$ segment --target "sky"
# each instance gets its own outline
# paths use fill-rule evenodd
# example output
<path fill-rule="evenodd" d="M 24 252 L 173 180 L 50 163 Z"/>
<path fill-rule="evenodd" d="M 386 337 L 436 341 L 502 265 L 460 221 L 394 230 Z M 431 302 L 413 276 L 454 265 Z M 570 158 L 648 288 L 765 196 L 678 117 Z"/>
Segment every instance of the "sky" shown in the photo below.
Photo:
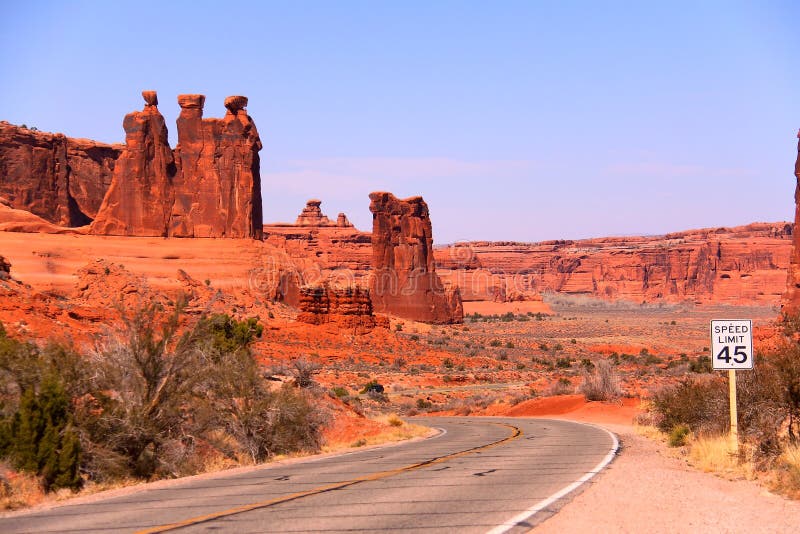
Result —
<path fill-rule="evenodd" d="M 436 244 L 473 240 L 536 241 L 622 235 L 653 235 L 693 228 L 794 220 L 794 164 L 800 120 L 800 3 L 795 0 L 662 2 L 432 0 L 204 2 L 0 1 L 0 120 L 107 142 L 123 142 L 123 115 L 143 108 L 141 90 L 156 89 L 173 148 L 176 142 L 177 94 L 205 93 L 205 117 L 222 117 L 226 95 L 246 95 L 263 143 L 261 171 L 265 222 L 293 221 L 310 198 L 319 198 L 329 218 L 343 211 L 359 229 L 371 230 L 368 193 L 384 189 L 402 198 L 421 194 L 429 205 Z"/>

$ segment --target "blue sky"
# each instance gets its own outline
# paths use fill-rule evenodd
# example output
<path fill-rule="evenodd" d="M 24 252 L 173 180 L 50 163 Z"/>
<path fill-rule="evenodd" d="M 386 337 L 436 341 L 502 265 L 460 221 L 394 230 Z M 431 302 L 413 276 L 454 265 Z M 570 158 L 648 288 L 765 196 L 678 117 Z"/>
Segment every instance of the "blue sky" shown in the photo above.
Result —
<path fill-rule="evenodd" d="M 423 195 L 430 205 L 436 243 L 481 239 L 530 241 L 612 235 L 657 234 L 684 229 L 792 219 L 797 128 L 800 124 L 800 3 L 793 0 L 749 2 L 410 1 L 142 2 L 0 2 L 0 120 L 111 142 L 123 141 L 122 117 L 143 106 L 140 90 L 157 89 L 173 146 L 176 141 L 177 93 L 206 93 L 205 117 L 223 116 L 225 95 L 244 94 L 263 141 L 262 166 L 265 221 L 293 221 L 308 198 L 319 197 L 329 217 L 343 210 L 360 229 L 371 229 L 367 193 L 386 189 L 400 196 Z"/>

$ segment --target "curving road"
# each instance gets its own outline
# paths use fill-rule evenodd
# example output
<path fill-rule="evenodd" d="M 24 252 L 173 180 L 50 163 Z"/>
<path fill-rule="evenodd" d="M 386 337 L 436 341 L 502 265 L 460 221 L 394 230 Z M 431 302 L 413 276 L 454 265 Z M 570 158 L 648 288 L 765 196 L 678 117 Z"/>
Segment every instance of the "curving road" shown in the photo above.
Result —
<path fill-rule="evenodd" d="M 237 473 L 223 473 L 154 487 L 122 496 L 62 506 L 31 513 L 19 513 L 0 518 L 0 532 L 120 532 L 205 531 L 246 533 L 253 532 L 387 532 L 391 531 L 476 532 L 524 532 L 554 513 L 564 495 L 603 467 L 616 453 L 617 439 L 605 430 L 572 422 L 521 418 L 451 418 L 417 418 L 414 422 L 437 427 L 443 432 L 435 438 L 399 445 L 258 468 Z"/>

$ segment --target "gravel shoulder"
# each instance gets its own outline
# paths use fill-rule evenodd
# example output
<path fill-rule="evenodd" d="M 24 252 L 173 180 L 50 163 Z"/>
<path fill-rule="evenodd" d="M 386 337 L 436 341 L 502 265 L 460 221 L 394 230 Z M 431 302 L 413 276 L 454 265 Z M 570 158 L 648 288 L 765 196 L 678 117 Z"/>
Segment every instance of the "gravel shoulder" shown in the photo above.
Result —
<path fill-rule="evenodd" d="M 691 468 L 685 461 L 666 454 L 666 445 L 636 434 L 631 425 L 600 424 L 618 435 L 621 443 L 621 452 L 605 471 L 590 481 L 580 493 L 553 516 L 534 529 L 537 534 L 577 532 L 655 533 L 696 532 L 732 533 L 797 533 L 800 529 L 800 502 L 792 501 L 771 493 L 754 482 L 745 480 L 728 480 Z"/>

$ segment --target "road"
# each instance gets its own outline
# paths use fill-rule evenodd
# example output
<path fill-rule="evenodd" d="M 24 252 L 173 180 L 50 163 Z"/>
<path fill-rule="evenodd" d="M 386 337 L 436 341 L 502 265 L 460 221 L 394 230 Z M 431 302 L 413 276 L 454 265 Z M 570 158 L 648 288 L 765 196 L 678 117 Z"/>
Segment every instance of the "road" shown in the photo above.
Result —
<path fill-rule="evenodd" d="M 31 513 L 16 514 L 0 519 L 0 532 L 120 532 L 207 531 L 244 533 L 255 532 L 386 532 L 390 531 L 475 532 L 524 532 L 553 513 L 559 503 L 556 498 L 582 478 L 589 477 L 613 457 L 617 439 L 603 429 L 571 422 L 539 419 L 450 417 L 446 418 L 420 418 L 413 421 L 443 430 L 436 438 L 387 447 L 187 480 L 106 499 L 60 506 Z M 539 504 L 543 509 L 531 517 Z"/>

